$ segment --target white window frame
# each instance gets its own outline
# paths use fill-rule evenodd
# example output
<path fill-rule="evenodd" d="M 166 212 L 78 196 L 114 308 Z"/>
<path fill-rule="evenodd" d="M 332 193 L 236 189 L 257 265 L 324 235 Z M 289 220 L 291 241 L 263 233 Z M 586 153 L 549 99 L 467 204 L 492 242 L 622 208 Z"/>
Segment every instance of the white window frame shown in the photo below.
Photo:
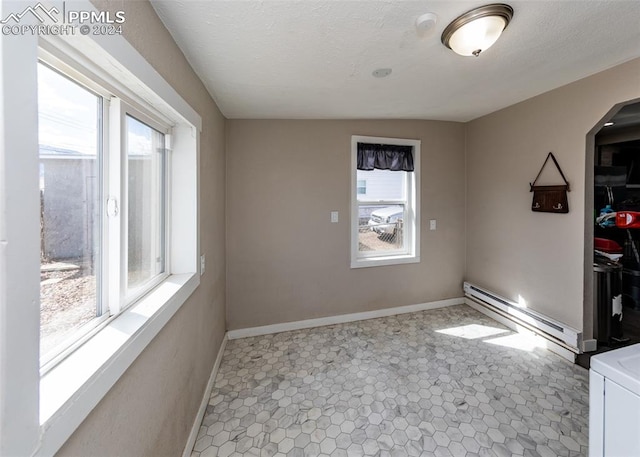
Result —
<path fill-rule="evenodd" d="M 109 92 L 72 66 L 40 48 L 38 54 L 38 61 L 53 71 L 74 82 L 88 91 L 101 98 L 102 102 L 102 111 L 100 121 L 103 127 L 100 148 L 100 153 L 97 158 L 100 179 L 98 185 L 99 211 L 103 210 L 102 201 L 106 191 L 107 180 L 103 170 L 106 164 L 109 144 L 104 127 L 109 114 Z M 101 315 L 72 330 L 45 358 L 45 354 L 40 354 L 41 373 L 43 374 L 63 359 L 91 336 L 110 318 L 107 284 L 103 282 L 98 292 L 100 296 Z M 101 240 L 98 270 L 102 276 L 106 273 L 106 254 L 108 244 L 106 240 L 107 217 L 101 217 L 100 236 Z"/>
<path fill-rule="evenodd" d="M 413 263 L 420 263 L 420 152 L 421 140 L 352 135 L 351 141 L 351 268 L 358 268 Z M 357 188 L 357 146 L 359 142 L 367 143 L 412 146 L 414 158 L 414 172 L 406 172 L 405 188 L 406 200 L 401 201 L 395 200 L 388 200 L 372 201 L 367 203 L 379 205 L 396 205 L 400 203 L 406 204 L 405 213 L 403 245 L 401 249 L 382 252 L 361 253 L 358 249 L 359 206 Z"/>
<path fill-rule="evenodd" d="M 101 130 L 102 137 L 101 154 L 98 158 L 100 197 L 99 203 L 101 240 L 99 262 L 101 315 L 75 329 L 44 358 L 44 353 L 40 356 L 41 373 L 45 374 L 100 329 L 105 322 L 115 317 L 160 284 L 169 276 L 170 256 L 170 207 L 166 198 L 171 193 L 170 180 L 170 155 L 171 128 L 166 121 L 146 112 L 143 106 L 134 107 L 132 102 L 125 102 L 117 89 L 103 87 L 94 81 L 89 74 L 80 70 L 67 58 L 55 55 L 40 48 L 38 61 L 101 98 L 102 105 Z M 164 208 L 163 247 L 164 271 L 128 294 L 126 286 L 127 279 L 128 201 L 128 163 L 126 145 L 126 119 L 128 115 L 163 134 L 165 142 L 165 153 L 163 170 L 164 198 L 161 203 Z M 106 215 L 107 199 L 117 202 L 118 214 L 111 216 Z"/>
<path fill-rule="evenodd" d="M 4 69 L 0 82 L 0 112 L 7 115 L 0 116 L 0 223 L 0 425 L 0 455 L 50 456 L 55 454 L 199 285 L 199 135 L 202 128 L 202 118 L 123 37 L 110 35 L 38 36 L 28 34 L 19 36 L 0 36 L 0 67 Z M 105 322 L 70 354 L 41 377 L 39 359 L 39 303 L 40 271 L 38 111 L 37 102 L 37 68 L 40 47 L 59 57 L 63 56 L 102 86 L 112 85 L 120 90 L 124 100 L 149 107 L 153 115 L 168 120 L 173 127 L 171 180 L 170 249 L 170 267 L 167 278 L 116 317 Z M 5 17 L 16 8 L 23 9 L 24 4 L 17 2 L 0 2 L 0 17 Z M 73 5 L 79 10 L 99 12 L 88 0 L 78 0 Z"/>
<path fill-rule="evenodd" d="M 117 106 L 115 114 L 120 122 L 122 135 L 120 145 L 121 169 L 122 183 L 121 187 L 122 195 L 120 196 L 122 221 L 121 226 L 122 240 L 120 252 L 120 263 L 121 267 L 120 276 L 121 290 L 125 294 L 120 301 L 126 307 L 134 303 L 169 276 L 170 260 L 170 214 L 171 208 L 167 198 L 171 192 L 170 179 L 169 181 L 171 163 L 170 156 L 171 127 L 154 118 L 128 103 L 119 99 L 117 104 L 111 104 Z M 164 240 L 164 271 L 127 294 L 127 276 L 128 254 L 127 244 L 128 236 L 128 178 L 128 164 L 126 142 L 126 116 L 131 116 L 140 122 L 163 134 L 165 140 L 164 175 L 163 180 L 165 185 L 163 207 L 164 205 L 164 228 L 163 232 Z"/>

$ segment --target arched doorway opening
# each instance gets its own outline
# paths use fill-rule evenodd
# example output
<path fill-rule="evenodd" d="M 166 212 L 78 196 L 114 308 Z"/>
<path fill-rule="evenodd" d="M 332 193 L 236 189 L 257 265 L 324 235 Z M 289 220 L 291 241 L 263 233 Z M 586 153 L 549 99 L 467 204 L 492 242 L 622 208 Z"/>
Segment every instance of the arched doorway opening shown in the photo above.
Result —
<path fill-rule="evenodd" d="M 640 219 L 640 98 L 615 105 L 587 135 L 586 142 L 585 197 L 585 242 L 583 335 L 585 352 L 602 351 L 625 344 L 640 342 L 640 223 L 627 227 L 623 224 L 617 225 L 614 215 L 604 219 L 598 219 L 608 204 L 613 214 L 629 212 L 633 218 L 637 212 Z M 594 260 L 603 260 L 594 258 L 594 238 L 599 238 L 598 247 L 603 247 L 602 240 L 611 241 L 606 251 L 621 251 L 622 256 L 618 261 L 621 267 L 620 299 L 613 306 L 622 305 L 623 318 L 621 324 L 622 336 L 607 334 L 603 326 L 602 309 L 602 281 L 593 278 L 604 273 L 594 273 Z"/>

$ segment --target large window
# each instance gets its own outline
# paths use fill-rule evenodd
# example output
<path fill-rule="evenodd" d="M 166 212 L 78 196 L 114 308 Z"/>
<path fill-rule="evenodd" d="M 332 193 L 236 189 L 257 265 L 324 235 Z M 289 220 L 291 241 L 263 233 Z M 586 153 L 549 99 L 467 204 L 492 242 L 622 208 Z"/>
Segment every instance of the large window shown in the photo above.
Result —
<path fill-rule="evenodd" d="M 101 87 L 61 63 L 58 68 L 41 61 L 38 65 L 38 90 L 40 181 L 41 310 L 40 341 L 41 363 L 45 368 L 51 366 L 101 323 L 119 313 L 149 291 L 165 277 L 168 248 L 167 232 L 168 152 L 169 128 L 160 120 L 120 100 Z"/>
<path fill-rule="evenodd" d="M 38 80 L 40 187 L 41 308 L 40 343 L 41 361 L 46 362 L 68 345 L 83 332 L 96 325 L 105 313 L 102 297 L 101 258 L 101 164 L 103 160 L 103 98 L 97 94 L 41 62 L 38 66 Z"/>
<path fill-rule="evenodd" d="M 416 140 L 408 140 L 372 137 L 352 136 L 352 211 L 351 264 L 352 268 L 414 262 L 419 262 L 419 207 L 418 203 L 420 142 Z"/>
<path fill-rule="evenodd" d="M 200 285 L 199 221 L 199 146 L 202 118 L 122 36 L 97 37 L 81 35 L 26 35 L 3 40 L 0 64 L 5 71 L 0 79 L 0 99 L 7 116 L 0 116 L 0 346 L 4 348 L 1 373 L 0 441 L 3 455 L 53 456 Z M 88 0 L 79 0 L 79 10 L 97 11 Z M 0 9 L 6 17 L 9 2 L 1 2 Z M 17 2 L 15 6 L 17 15 L 25 8 Z"/>

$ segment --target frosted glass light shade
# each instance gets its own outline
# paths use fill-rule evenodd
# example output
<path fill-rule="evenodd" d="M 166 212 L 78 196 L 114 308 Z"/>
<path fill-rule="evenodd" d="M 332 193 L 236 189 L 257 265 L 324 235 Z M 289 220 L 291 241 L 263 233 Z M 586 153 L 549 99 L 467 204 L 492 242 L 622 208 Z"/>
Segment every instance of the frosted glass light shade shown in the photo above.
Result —
<path fill-rule="evenodd" d="M 500 36 L 505 27 L 506 23 L 502 17 L 493 16 L 489 16 L 475 20 L 464 25 L 454 32 L 449 40 L 449 47 L 458 54 L 465 56 L 470 56 L 485 50 L 492 46 Z"/>
<path fill-rule="evenodd" d="M 442 36 L 442 43 L 458 54 L 464 56 L 477 56 L 495 43 L 509 23 L 514 11 L 510 6 L 503 4 L 493 4 L 481 7 L 468 12 L 459 17 L 446 27 Z"/>

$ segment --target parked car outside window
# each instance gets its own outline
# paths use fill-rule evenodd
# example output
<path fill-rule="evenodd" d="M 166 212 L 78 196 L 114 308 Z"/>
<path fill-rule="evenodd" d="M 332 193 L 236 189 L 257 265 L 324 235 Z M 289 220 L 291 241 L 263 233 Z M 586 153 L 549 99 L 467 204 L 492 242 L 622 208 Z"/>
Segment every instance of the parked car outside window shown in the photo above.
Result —
<path fill-rule="evenodd" d="M 378 234 L 380 238 L 391 239 L 395 238 L 398 232 L 398 222 L 403 219 L 404 209 L 402 206 L 389 206 L 373 211 L 368 222 L 370 229 Z"/>

